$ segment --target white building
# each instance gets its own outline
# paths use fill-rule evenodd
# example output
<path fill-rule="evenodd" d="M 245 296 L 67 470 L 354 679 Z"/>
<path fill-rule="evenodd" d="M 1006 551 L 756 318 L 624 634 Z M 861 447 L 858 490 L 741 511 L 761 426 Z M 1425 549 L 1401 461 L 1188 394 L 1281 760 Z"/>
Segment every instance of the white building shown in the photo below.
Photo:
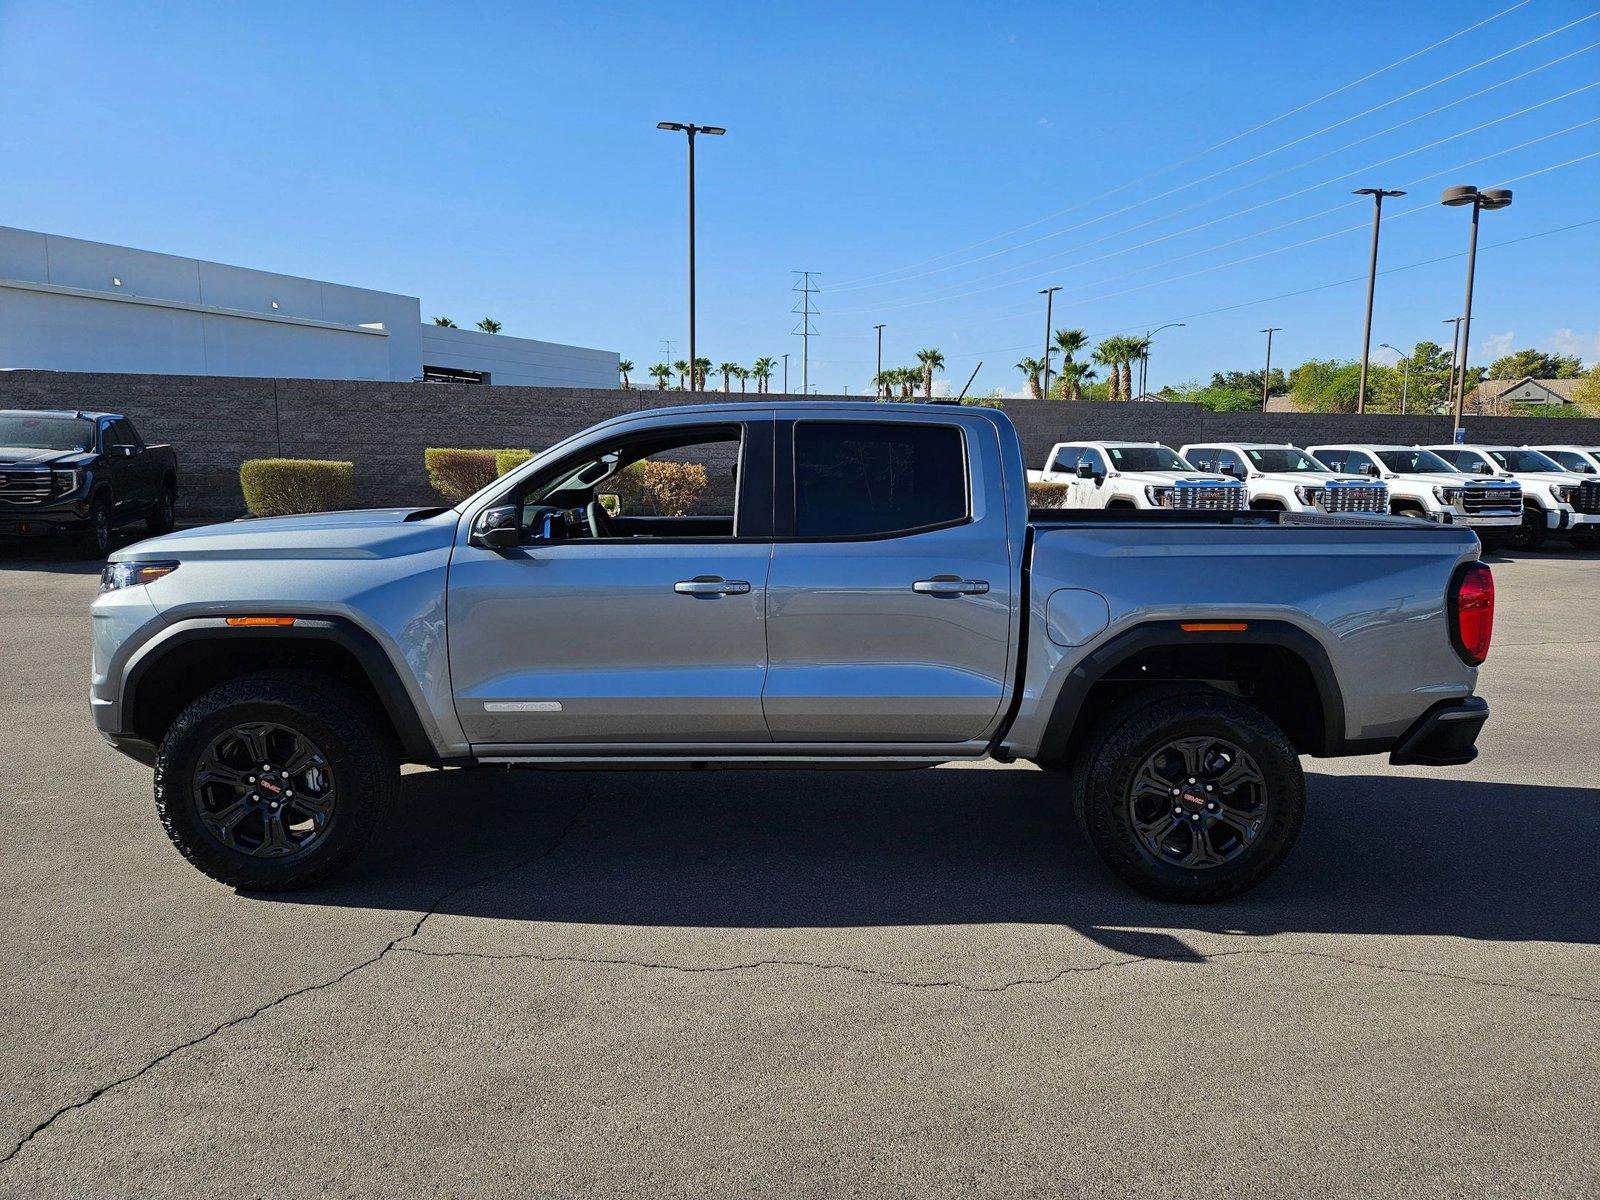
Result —
<path fill-rule="evenodd" d="M 502 384 L 607 388 L 618 387 L 618 353 L 422 323 L 419 298 L 0 226 L 0 367 L 66 371 L 385 380 L 447 379 Z"/>

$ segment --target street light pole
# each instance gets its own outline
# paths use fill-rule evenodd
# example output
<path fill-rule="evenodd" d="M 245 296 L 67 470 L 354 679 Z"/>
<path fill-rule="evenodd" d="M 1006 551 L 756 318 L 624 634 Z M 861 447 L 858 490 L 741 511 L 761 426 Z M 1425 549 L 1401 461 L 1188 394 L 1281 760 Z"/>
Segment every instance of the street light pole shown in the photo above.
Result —
<path fill-rule="evenodd" d="M 1370 341 L 1378 252 L 1382 202 L 1387 197 L 1397 197 L 1405 195 L 1405 191 L 1377 188 L 1365 188 L 1354 191 L 1355 195 L 1371 195 L 1374 200 L 1373 221 L 1361 364 L 1357 409 L 1358 414 L 1364 412 L 1367 393 Z"/>
<path fill-rule="evenodd" d="M 1403 368 L 1402 400 L 1401 415 L 1405 415 L 1407 411 L 1407 404 L 1410 358 L 1402 354 L 1398 348 L 1386 343 L 1380 343 L 1380 348 L 1388 348 L 1400 355 Z"/>
<path fill-rule="evenodd" d="M 1441 197 L 1441 204 L 1453 207 L 1472 205 L 1464 308 L 1461 329 L 1460 374 L 1457 383 L 1454 404 L 1454 419 L 1453 440 L 1459 432 L 1464 404 L 1465 376 L 1469 352 L 1475 261 L 1480 211 L 1508 207 L 1512 202 L 1513 195 L 1510 189 L 1494 189 L 1479 191 L 1476 187 L 1465 185 L 1445 189 Z"/>
<path fill-rule="evenodd" d="M 1046 311 L 1046 323 L 1044 340 L 1043 373 L 1043 398 L 1049 399 L 1052 323 L 1052 315 L 1053 295 L 1061 289 L 1058 285 L 1040 290 L 1039 294 L 1045 295 L 1047 304 Z"/>
<path fill-rule="evenodd" d="M 1262 399 L 1262 412 L 1266 411 L 1268 402 L 1270 383 L 1271 357 L 1273 335 L 1283 327 L 1269 327 L 1258 332 L 1267 334 L 1266 353 L 1266 362 L 1263 376 Z"/>
<path fill-rule="evenodd" d="M 1147 394 L 1149 350 L 1153 337 L 1167 328 L 1178 328 L 1187 327 L 1185 322 L 1172 322 L 1159 327 L 1152 331 L 1147 331 L 1145 342 L 1145 350 L 1141 357 L 1141 368 L 1140 391 L 1141 395 Z"/>
<path fill-rule="evenodd" d="M 726 128 L 674 122 L 658 122 L 657 129 L 687 133 L 688 194 L 687 218 L 688 272 L 688 355 L 690 367 L 690 390 L 699 390 L 696 341 L 696 232 L 695 209 L 695 136 L 700 133 L 712 136 L 725 135 Z"/>
<path fill-rule="evenodd" d="M 876 363 L 875 375 L 873 382 L 876 395 L 883 396 L 882 371 L 882 340 L 884 324 L 877 324 L 875 327 L 877 338 Z"/>
<path fill-rule="evenodd" d="M 1453 324 L 1453 337 L 1446 400 L 1453 405 L 1455 389 L 1456 373 L 1459 361 L 1459 344 L 1461 316 L 1447 318 L 1442 323 Z"/>
<path fill-rule="evenodd" d="M 789 374 L 788 376 L 789 352 L 782 355 L 783 361 L 783 390 L 784 394 L 789 394 Z"/>

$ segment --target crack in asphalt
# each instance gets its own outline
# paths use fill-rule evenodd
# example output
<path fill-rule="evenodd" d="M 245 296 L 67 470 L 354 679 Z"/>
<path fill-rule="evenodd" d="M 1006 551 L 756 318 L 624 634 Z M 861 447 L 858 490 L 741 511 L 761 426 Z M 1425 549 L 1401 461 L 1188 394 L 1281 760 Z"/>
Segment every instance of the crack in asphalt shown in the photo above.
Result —
<path fill-rule="evenodd" d="M 1382 963 L 1308 949 L 1245 948 L 1208 953 L 1191 952 L 1139 955 L 1067 967 L 1047 976 L 1018 978 L 991 985 L 974 984 L 960 979 L 924 980 L 909 979 L 857 964 L 793 959 L 764 959 L 729 964 L 697 966 L 658 961 L 541 954 L 533 952 L 498 954 L 467 951 L 431 950 L 399 945 L 398 951 L 422 957 L 476 959 L 490 961 L 530 960 L 544 963 L 626 967 L 689 974 L 719 974 L 752 971 L 773 967 L 788 967 L 860 975 L 895 986 L 917 989 L 946 989 L 988 994 L 1004 992 L 1020 987 L 1047 987 L 1073 975 L 1154 962 L 1180 962 L 1203 963 L 1225 958 L 1249 956 L 1311 957 L 1376 971 L 1410 974 L 1488 987 L 1503 988 L 1545 998 L 1600 1005 L 1600 998 L 1546 990 L 1511 981 L 1487 979 L 1447 972 Z"/>
<path fill-rule="evenodd" d="M 581 817 L 593 805 L 595 789 L 592 778 L 582 799 L 550 843 L 537 853 L 499 869 L 463 882 L 440 893 L 421 914 L 409 932 L 391 940 L 377 953 L 327 980 L 295 989 L 262 1004 L 248 1012 L 226 1020 L 204 1033 L 174 1045 L 150 1059 L 137 1069 L 97 1087 L 81 1098 L 59 1108 L 20 1139 L 0 1160 L 0 1166 L 12 1161 L 34 1140 L 67 1114 L 88 1107 L 108 1092 L 138 1079 L 178 1053 L 206 1042 L 227 1030 L 248 1022 L 300 996 L 336 987 L 354 975 L 376 964 L 419 934 L 426 923 L 448 900 L 462 892 L 534 865 L 548 858 L 563 845 Z"/>

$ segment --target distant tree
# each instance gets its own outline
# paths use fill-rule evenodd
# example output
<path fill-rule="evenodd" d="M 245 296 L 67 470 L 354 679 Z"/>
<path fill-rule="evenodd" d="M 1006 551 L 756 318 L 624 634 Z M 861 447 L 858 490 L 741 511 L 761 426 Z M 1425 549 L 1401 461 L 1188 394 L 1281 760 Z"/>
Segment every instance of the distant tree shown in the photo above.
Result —
<path fill-rule="evenodd" d="M 1083 387 L 1095 378 L 1096 372 L 1093 365 L 1087 361 L 1070 358 L 1062 363 L 1059 374 L 1059 385 L 1058 396 L 1064 399 L 1075 401 L 1083 400 Z"/>
<path fill-rule="evenodd" d="M 1121 382 L 1120 367 L 1122 360 L 1122 339 L 1113 337 L 1101 341 L 1095 348 L 1092 355 L 1093 361 L 1106 369 L 1108 389 L 1107 399 L 1114 402 L 1125 398 L 1121 393 Z"/>
<path fill-rule="evenodd" d="M 1053 345 L 1062 354 L 1063 364 L 1072 363 L 1087 345 L 1087 335 L 1080 329 L 1059 329 L 1054 332 Z"/>
<path fill-rule="evenodd" d="M 694 390 L 705 390 L 707 380 L 712 371 L 712 363 L 709 358 L 697 357 L 694 364 Z"/>
<path fill-rule="evenodd" d="M 1585 373 L 1573 390 L 1572 398 L 1585 414 L 1591 416 L 1600 416 L 1600 364 Z"/>
<path fill-rule="evenodd" d="M 1042 398 L 1041 376 L 1044 364 L 1039 360 L 1031 357 L 1025 357 L 1016 364 L 1016 368 L 1024 374 L 1029 390 L 1030 396 L 1035 399 Z"/>
<path fill-rule="evenodd" d="M 756 360 L 751 370 L 752 375 L 756 378 L 758 385 L 758 393 L 764 394 L 769 391 L 769 382 L 776 365 L 775 360 L 770 357 L 761 357 Z"/>
<path fill-rule="evenodd" d="M 1522 349 L 1501 357 L 1490 364 L 1487 377 L 1496 380 L 1516 380 L 1529 376 L 1538 379 L 1556 379 L 1577 378 L 1585 372 L 1579 356 L 1547 353 L 1536 349 Z"/>
<path fill-rule="evenodd" d="M 933 378 L 935 371 L 943 368 L 945 364 L 944 355 L 937 349 L 925 349 L 918 351 L 917 356 L 921 366 L 923 394 L 925 398 L 932 398 Z"/>
<path fill-rule="evenodd" d="M 1262 382 L 1262 371 L 1233 371 L 1213 373 L 1210 386 L 1214 390 L 1236 391 L 1254 394 L 1259 408 Z M 1271 392 L 1281 394 L 1287 390 L 1288 382 L 1281 367 L 1273 367 L 1271 378 Z"/>
<path fill-rule="evenodd" d="M 751 369 L 740 366 L 736 366 L 734 373 L 735 377 L 740 381 L 741 389 L 741 395 L 747 392 L 747 383 L 753 373 Z"/>
<path fill-rule="evenodd" d="M 649 373 L 652 378 L 656 379 L 658 390 L 667 390 L 673 371 L 671 365 L 664 363 L 658 363 L 649 368 Z"/>
<path fill-rule="evenodd" d="M 721 390 L 725 393 L 730 390 L 730 379 L 736 375 L 739 369 L 738 363 L 723 362 L 716 368 L 716 372 L 722 376 L 722 385 Z"/>
<path fill-rule="evenodd" d="M 458 328 L 457 324 L 449 316 L 437 316 L 432 319 L 435 326 L 446 328 Z"/>
<path fill-rule="evenodd" d="M 485 317 L 477 323 L 477 328 L 485 333 L 496 334 L 500 332 L 502 328 L 502 324 L 493 318 Z"/>
<path fill-rule="evenodd" d="M 626 390 L 631 389 L 631 381 L 629 377 L 634 368 L 634 364 L 631 360 L 623 359 L 619 359 L 618 368 L 621 378 L 621 383 L 622 389 Z"/>

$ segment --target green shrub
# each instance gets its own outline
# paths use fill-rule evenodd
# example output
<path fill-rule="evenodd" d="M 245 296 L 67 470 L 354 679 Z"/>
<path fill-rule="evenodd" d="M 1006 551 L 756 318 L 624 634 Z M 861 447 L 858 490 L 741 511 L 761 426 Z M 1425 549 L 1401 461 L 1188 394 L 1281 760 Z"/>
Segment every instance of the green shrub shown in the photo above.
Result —
<path fill-rule="evenodd" d="M 531 451 L 508 449 L 495 452 L 495 468 L 497 477 L 505 475 L 530 460 L 533 456 Z"/>
<path fill-rule="evenodd" d="M 1033 482 L 1028 484 L 1029 506 L 1033 508 L 1050 509 L 1063 507 L 1067 496 L 1069 484 L 1056 482 Z"/>
<path fill-rule="evenodd" d="M 350 507 L 353 493 L 353 463 L 346 461 L 295 459 L 260 459 L 245 461 L 240 468 L 240 483 L 247 509 L 253 516 L 274 516 L 339 510 Z"/>
<path fill-rule="evenodd" d="M 450 503 L 456 503 L 491 483 L 497 477 L 496 450 L 487 449 L 427 448 L 425 452 L 425 465 L 430 486 Z"/>
<path fill-rule="evenodd" d="M 619 499 L 618 511 L 625 515 L 683 516 L 690 512 L 708 485 L 708 476 L 704 464 L 672 461 L 643 460 L 631 464 L 600 485 L 599 492 L 616 494 Z"/>

